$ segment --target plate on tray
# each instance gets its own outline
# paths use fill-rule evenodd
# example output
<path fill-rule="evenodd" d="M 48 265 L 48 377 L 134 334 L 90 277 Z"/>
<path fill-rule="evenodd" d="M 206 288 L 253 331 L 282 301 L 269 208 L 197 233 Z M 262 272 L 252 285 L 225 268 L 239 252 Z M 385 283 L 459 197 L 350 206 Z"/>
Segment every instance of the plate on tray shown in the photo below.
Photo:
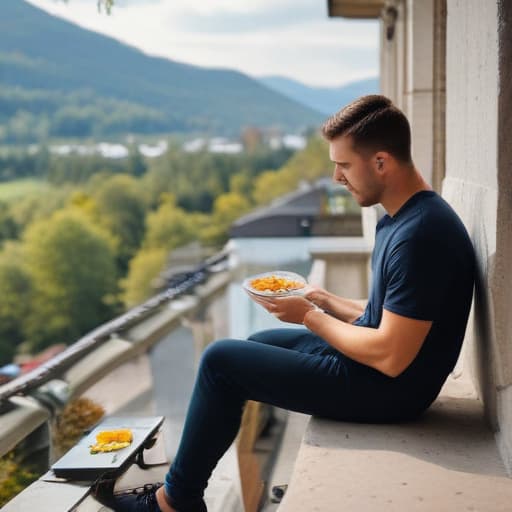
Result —
<path fill-rule="evenodd" d="M 245 290 L 251 294 L 267 297 L 281 297 L 293 295 L 300 295 L 304 293 L 307 282 L 305 278 L 297 273 L 286 271 L 276 270 L 255 275 L 248 277 L 243 281 L 242 285 Z"/>

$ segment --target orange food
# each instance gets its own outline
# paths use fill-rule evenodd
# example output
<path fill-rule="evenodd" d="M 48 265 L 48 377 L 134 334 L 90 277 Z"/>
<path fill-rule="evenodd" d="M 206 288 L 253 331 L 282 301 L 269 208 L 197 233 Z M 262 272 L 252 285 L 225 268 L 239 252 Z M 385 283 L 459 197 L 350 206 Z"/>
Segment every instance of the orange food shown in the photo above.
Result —
<path fill-rule="evenodd" d="M 103 431 L 99 432 L 96 436 L 97 443 L 122 442 L 126 442 L 131 443 L 133 438 L 132 433 L 130 429 L 116 429 L 118 430 Z"/>
<path fill-rule="evenodd" d="M 114 441 L 107 443 L 98 443 L 90 446 L 90 454 L 105 453 L 120 450 L 127 447 L 132 443 L 128 442 L 119 442 Z"/>
<path fill-rule="evenodd" d="M 298 289 L 303 288 L 304 284 L 301 282 L 288 279 L 274 275 L 271 275 L 266 277 L 256 278 L 250 281 L 250 285 L 253 289 L 258 291 L 280 293 Z"/>
<path fill-rule="evenodd" d="M 115 430 L 100 431 L 96 435 L 96 444 L 90 446 L 90 453 L 95 454 L 105 452 L 110 452 L 122 449 L 130 445 L 133 439 L 133 435 L 131 429 L 119 429 Z"/>

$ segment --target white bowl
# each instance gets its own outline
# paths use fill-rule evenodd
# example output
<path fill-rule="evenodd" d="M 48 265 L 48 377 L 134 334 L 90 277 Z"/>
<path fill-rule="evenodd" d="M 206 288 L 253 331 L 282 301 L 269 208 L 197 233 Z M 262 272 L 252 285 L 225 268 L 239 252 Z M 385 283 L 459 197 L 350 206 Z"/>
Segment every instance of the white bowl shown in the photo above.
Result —
<path fill-rule="evenodd" d="M 293 272 L 277 270 L 276 271 L 266 272 L 248 277 L 243 281 L 242 285 L 245 290 L 252 294 L 267 297 L 280 297 L 294 295 L 301 295 L 304 291 L 307 283 L 306 279 L 302 276 Z M 303 284 L 303 287 L 284 291 L 262 291 L 254 289 L 250 284 L 254 279 L 268 277 L 273 276 L 285 278 L 289 280 L 296 281 Z"/>

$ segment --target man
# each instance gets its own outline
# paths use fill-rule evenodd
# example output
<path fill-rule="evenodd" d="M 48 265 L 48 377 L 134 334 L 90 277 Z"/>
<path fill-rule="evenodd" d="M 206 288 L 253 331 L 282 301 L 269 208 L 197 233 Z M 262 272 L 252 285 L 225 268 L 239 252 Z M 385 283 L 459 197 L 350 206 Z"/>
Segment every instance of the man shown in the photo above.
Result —
<path fill-rule="evenodd" d="M 204 512 L 203 493 L 211 472 L 238 432 L 243 407 L 247 399 L 262 401 L 283 408 L 345 421 L 385 422 L 406 420 L 418 416 L 432 403 L 455 364 L 460 351 L 471 303 L 474 278 L 474 255 L 471 243 L 463 224 L 449 205 L 430 188 L 414 165 L 410 153 L 410 127 L 405 115 L 383 96 L 371 95 L 358 99 L 327 120 L 323 128 L 334 166 L 334 180 L 344 185 L 362 207 L 381 203 L 387 212 L 377 225 L 375 247 L 372 257 L 372 286 L 367 304 L 336 296 L 321 288 L 310 288 L 305 295 L 272 299 L 251 297 L 281 320 L 304 325 L 304 329 L 273 329 L 252 335 L 247 341 L 224 340 L 213 343 L 204 352 L 188 412 L 179 450 L 162 487 L 155 486 L 141 494 L 118 497 L 109 505 L 116 511 Z"/>

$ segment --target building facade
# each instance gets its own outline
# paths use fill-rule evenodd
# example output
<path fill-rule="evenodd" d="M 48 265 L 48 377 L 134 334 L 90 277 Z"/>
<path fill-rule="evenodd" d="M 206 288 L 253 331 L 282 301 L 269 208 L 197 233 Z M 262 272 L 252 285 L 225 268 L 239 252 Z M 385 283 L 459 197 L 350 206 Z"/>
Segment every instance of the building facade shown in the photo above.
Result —
<path fill-rule="evenodd" d="M 442 194 L 461 216 L 472 238 L 478 257 L 478 276 L 472 312 L 466 335 L 464 352 L 458 365 L 463 372 L 469 372 L 477 390 L 484 403 L 487 419 L 495 432 L 498 445 L 508 472 L 512 472 L 512 267 L 512 118 L 512 5 L 509 0 L 329 0 L 329 16 L 381 19 L 380 54 L 381 90 L 403 110 L 411 121 L 413 153 L 416 165 L 435 189 Z"/>

